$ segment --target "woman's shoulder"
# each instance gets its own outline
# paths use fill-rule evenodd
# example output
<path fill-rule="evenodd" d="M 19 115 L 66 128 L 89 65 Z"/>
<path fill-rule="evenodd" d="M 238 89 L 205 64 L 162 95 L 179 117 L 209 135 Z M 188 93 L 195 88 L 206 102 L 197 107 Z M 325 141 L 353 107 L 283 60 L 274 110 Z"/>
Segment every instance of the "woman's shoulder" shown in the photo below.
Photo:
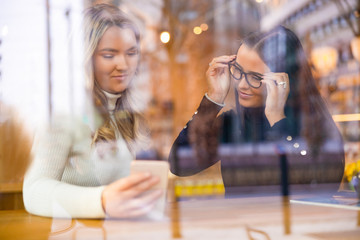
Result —
<path fill-rule="evenodd" d="M 37 131 L 36 130 L 38 136 L 56 136 L 54 135 L 61 136 L 67 136 L 67 138 L 80 138 L 87 137 L 91 136 L 92 131 L 88 124 L 84 121 L 81 117 L 63 114 L 56 114 L 46 123 L 40 125 L 42 126 L 38 126 Z"/>
<path fill-rule="evenodd" d="M 50 122 L 49 126 L 58 128 L 71 129 L 75 129 L 79 127 L 84 127 L 88 125 L 85 120 L 85 119 L 80 116 L 75 115 L 63 114 L 57 114 L 55 115 L 54 115 Z"/>

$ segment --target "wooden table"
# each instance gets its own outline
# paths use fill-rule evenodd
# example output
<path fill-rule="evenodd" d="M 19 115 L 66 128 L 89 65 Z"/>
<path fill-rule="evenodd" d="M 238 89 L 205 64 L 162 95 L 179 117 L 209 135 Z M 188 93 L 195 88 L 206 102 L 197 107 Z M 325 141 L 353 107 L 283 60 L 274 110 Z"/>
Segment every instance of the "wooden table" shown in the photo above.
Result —
<path fill-rule="evenodd" d="M 132 220 L 111 220 L 55 219 L 40 217 L 29 214 L 23 210 L 0 211 L 0 239 L 78 239 L 154 239 L 158 240 L 169 239 L 273 239 L 299 239 L 303 240 L 318 239 L 360 239 L 360 226 L 359 211 L 337 208 L 289 203 L 288 199 L 277 196 L 264 196 L 260 197 L 248 197 L 228 199 L 206 199 L 168 203 L 165 219 L 155 221 L 142 219 Z"/>

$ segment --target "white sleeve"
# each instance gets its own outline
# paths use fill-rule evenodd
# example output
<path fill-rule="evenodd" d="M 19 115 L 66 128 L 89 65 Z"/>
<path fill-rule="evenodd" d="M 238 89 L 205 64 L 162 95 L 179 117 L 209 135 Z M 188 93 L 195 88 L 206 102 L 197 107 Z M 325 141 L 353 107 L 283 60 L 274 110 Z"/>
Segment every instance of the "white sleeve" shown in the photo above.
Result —
<path fill-rule="evenodd" d="M 105 217 L 101 201 L 101 197 L 104 186 L 96 187 L 88 187 L 72 185 L 61 181 L 62 176 L 67 162 L 69 153 L 72 145 L 72 141 L 71 130 L 64 128 L 57 128 L 55 127 L 45 132 L 33 146 L 33 161 L 24 179 L 23 192 L 23 198 L 25 207 L 27 211 L 33 214 L 50 217 L 92 218 L 101 218 Z"/>

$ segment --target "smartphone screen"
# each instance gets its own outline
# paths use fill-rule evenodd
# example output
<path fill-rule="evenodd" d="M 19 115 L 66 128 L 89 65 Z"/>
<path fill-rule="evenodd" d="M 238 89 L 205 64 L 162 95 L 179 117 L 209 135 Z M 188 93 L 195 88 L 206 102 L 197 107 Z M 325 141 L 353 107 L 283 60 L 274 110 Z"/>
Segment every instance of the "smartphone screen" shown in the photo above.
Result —
<path fill-rule="evenodd" d="M 165 210 L 166 202 L 167 190 L 168 180 L 169 168 L 169 164 L 167 161 L 149 160 L 134 160 L 131 164 L 131 174 L 142 172 L 149 172 L 153 175 L 159 177 L 160 179 L 159 183 L 152 188 L 153 190 L 160 189 L 162 190 L 162 196 L 158 199 L 154 209 L 146 216 L 152 219 L 159 219 L 163 218 Z"/>

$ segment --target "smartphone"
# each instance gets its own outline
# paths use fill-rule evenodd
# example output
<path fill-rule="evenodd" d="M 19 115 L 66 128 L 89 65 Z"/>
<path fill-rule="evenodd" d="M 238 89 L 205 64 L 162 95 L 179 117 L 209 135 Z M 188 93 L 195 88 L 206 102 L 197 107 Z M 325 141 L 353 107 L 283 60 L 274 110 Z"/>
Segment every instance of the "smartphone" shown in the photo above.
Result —
<path fill-rule="evenodd" d="M 152 189 L 156 190 L 157 189 L 162 189 L 162 196 L 157 200 L 154 209 L 146 216 L 153 219 L 159 219 L 163 218 L 165 211 L 166 200 L 167 192 L 168 179 L 169 169 L 169 164 L 167 161 L 155 160 L 134 160 L 131 164 L 131 168 L 130 170 L 131 174 L 142 172 L 150 172 L 154 176 L 158 176 L 160 179 L 159 183 L 155 185 Z"/>

